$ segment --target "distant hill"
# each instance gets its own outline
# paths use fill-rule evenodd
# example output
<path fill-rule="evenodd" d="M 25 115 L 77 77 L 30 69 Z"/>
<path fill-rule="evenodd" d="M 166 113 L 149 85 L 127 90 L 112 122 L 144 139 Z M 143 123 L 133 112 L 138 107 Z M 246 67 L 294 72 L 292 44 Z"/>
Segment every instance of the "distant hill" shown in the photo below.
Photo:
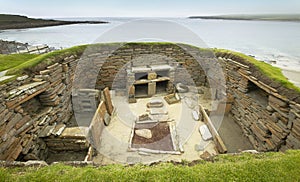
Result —
<path fill-rule="evenodd" d="M 94 24 L 107 23 L 109 22 L 99 21 L 68 21 L 41 19 L 28 18 L 27 16 L 16 15 L 0 14 L 0 30 L 11 29 L 33 28 L 38 27 L 55 26 L 60 25 L 79 24 L 85 23 L 88 24 Z"/>
<path fill-rule="evenodd" d="M 209 16 L 191 16 L 188 18 L 195 19 L 204 19 L 229 20 L 252 20 L 271 21 L 289 21 L 300 22 L 300 14 L 266 14 L 264 15 L 227 15 Z"/>

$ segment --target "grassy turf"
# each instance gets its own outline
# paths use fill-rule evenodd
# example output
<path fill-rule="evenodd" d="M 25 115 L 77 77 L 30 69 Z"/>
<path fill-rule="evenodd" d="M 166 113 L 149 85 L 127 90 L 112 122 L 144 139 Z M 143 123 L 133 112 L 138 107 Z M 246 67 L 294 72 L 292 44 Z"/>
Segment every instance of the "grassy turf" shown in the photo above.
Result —
<path fill-rule="evenodd" d="M 294 150 L 283 153 L 244 154 L 235 156 L 229 155 L 221 155 L 215 158 L 214 163 L 204 161 L 192 166 L 188 166 L 187 164 L 177 165 L 169 163 L 162 163 L 154 166 L 136 165 L 131 167 L 119 165 L 110 165 L 102 167 L 94 167 L 90 166 L 86 167 L 77 167 L 65 166 L 61 164 L 40 168 L 0 168 L 0 181 L 300 181 L 300 151 Z"/>
<path fill-rule="evenodd" d="M 21 64 L 38 56 L 39 55 L 31 54 L 16 54 L 6 55 L 0 54 L 0 71 L 3 71 L 17 66 Z"/>
<path fill-rule="evenodd" d="M 117 45 L 115 44 L 121 45 L 121 43 L 110 43 L 106 44 L 86 45 L 77 46 L 62 50 L 55 51 L 50 53 L 41 55 L 27 61 L 21 64 L 19 63 L 14 65 L 9 63 L 10 68 L 7 75 L 21 75 L 24 70 L 35 66 L 42 62 L 47 64 L 51 64 L 55 59 L 74 54 L 82 53 L 87 47 L 98 46 L 104 46 Z M 216 53 L 228 53 L 233 54 L 251 63 L 257 67 L 261 72 L 273 80 L 278 82 L 287 88 L 295 90 L 300 93 L 300 88 L 296 87 L 293 83 L 289 82 L 287 78 L 283 75 L 280 68 L 274 67 L 264 62 L 256 60 L 255 58 L 237 52 L 221 49 L 212 49 Z M 148 43 L 142 42 L 132 43 L 125 44 L 123 48 L 133 45 L 141 45 L 141 46 L 145 45 L 160 46 L 172 44 L 173 43 L 161 42 L 152 42 Z M 10 62 L 13 63 L 23 59 L 21 54 L 20 58 L 16 55 L 12 57 Z M 211 49 L 200 49 L 202 51 Z M 0 71 L 2 66 L 0 61 Z"/>
<path fill-rule="evenodd" d="M 275 67 L 262 61 L 259 61 L 254 58 L 241 53 L 223 49 L 214 49 L 212 50 L 216 53 L 227 53 L 232 54 L 241 58 L 244 60 L 249 62 L 256 66 L 263 74 L 275 81 L 279 83 L 287 88 L 295 90 L 299 92 L 300 94 L 300 88 L 296 86 L 287 79 L 283 74 L 281 69 L 277 67 Z"/>
<path fill-rule="evenodd" d="M 7 75 L 21 74 L 25 69 L 31 68 L 37 65 L 42 62 L 43 62 L 49 65 L 56 59 L 59 58 L 63 58 L 67 56 L 74 55 L 78 53 L 82 53 L 85 49 L 88 46 L 84 45 L 80 45 L 82 46 L 75 46 L 71 48 L 60 50 L 59 50 L 45 54 L 43 54 L 16 66 L 8 70 Z"/>

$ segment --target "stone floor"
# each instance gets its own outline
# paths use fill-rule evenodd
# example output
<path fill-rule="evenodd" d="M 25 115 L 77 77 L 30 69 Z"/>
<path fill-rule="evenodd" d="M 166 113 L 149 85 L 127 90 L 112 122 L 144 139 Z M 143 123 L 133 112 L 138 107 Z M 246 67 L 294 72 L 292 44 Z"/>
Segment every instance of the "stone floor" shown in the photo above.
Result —
<path fill-rule="evenodd" d="M 204 142 L 198 130 L 199 126 L 203 125 L 204 123 L 200 121 L 195 121 L 192 116 L 193 109 L 197 109 L 199 103 L 198 96 L 194 93 L 180 94 L 182 99 L 180 103 L 169 105 L 164 101 L 163 96 L 157 96 L 152 98 L 138 99 L 136 104 L 128 104 L 126 97 L 112 95 L 114 105 L 116 109 L 116 116 L 112 118 L 110 125 L 104 129 L 101 138 L 101 146 L 98 147 L 99 154 L 94 158 L 94 162 L 103 164 L 118 163 L 135 163 L 139 162 L 146 163 L 150 163 L 160 161 L 171 161 L 169 160 L 178 161 L 185 160 L 190 161 L 199 159 L 201 154 L 206 151 L 212 154 L 216 154 L 215 146 L 212 140 Z M 183 147 L 184 152 L 180 155 L 162 154 L 154 154 L 134 151 L 134 152 L 127 150 L 130 145 L 130 141 L 133 125 L 137 117 L 138 116 L 145 113 L 147 108 L 146 105 L 151 99 L 159 99 L 163 101 L 170 119 L 173 119 L 176 126 L 178 143 Z M 209 102 L 201 102 L 208 107 L 210 107 Z"/>
<path fill-rule="evenodd" d="M 181 102 L 176 104 L 168 105 L 164 100 L 162 94 L 151 98 L 137 99 L 137 103 L 132 104 L 128 104 L 127 98 L 118 94 L 112 93 L 112 98 L 115 109 L 115 115 L 113 116 L 109 126 L 105 127 L 100 138 L 101 144 L 97 147 L 98 155 L 92 160 L 96 163 L 105 164 L 122 163 L 126 164 L 143 162 L 141 163 L 149 163 L 161 161 L 180 161 L 184 160 L 191 161 L 199 159 L 201 154 L 207 151 L 212 155 L 216 154 L 214 142 L 212 140 L 206 141 L 203 140 L 198 130 L 200 126 L 204 124 L 202 121 L 195 121 L 192 116 L 192 111 L 198 109 L 200 103 L 205 109 L 212 110 L 216 110 L 216 105 L 214 101 L 209 100 L 205 94 L 197 94 L 194 92 L 180 94 Z M 134 151 L 129 150 L 130 142 L 135 121 L 140 114 L 145 114 L 147 109 L 146 104 L 153 99 L 155 100 L 159 99 L 164 102 L 164 106 L 168 113 L 169 118 L 174 120 L 172 124 L 176 126 L 177 140 L 180 145 L 183 148 L 184 152 L 179 155 L 165 154 L 156 154 Z M 241 129 L 233 120 L 230 116 L 211 116 L 213 123 L 218 131 L 226 146 L 229 153 L 239 152 L 243 150 L 253 149 L 248 139 L 244 137 Z M 83 117 L 81 120 L 85 121 L 87 117 Z"/>
<path fill-rule="evenodd" d="M 218 132 L 223 140 L 228 150 L 228 153 L 236 153 L 240 152 L 244 150 L 254 150 L 254 149 L 247 137 L 242 133 L 242 129 L 240 127 L 233 119 L 230 115 L 226 115 L 228 116 L 224 116 L 224 118 Z"/>

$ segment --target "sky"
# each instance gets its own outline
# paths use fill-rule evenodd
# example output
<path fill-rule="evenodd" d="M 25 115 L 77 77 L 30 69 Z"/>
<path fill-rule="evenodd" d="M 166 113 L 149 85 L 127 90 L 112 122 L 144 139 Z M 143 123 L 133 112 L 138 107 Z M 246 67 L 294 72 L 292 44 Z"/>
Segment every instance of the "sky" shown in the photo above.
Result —
<path fill-rule="evenodd" d="M 212 15 L 235 14 L 290 14 L 300 13 L 300 0 L 105 0 L 42 0 L 0 0 L 0 14 L 17 14 L 26 15 L 30 17 L 185 17 L 197 15 Z"/>

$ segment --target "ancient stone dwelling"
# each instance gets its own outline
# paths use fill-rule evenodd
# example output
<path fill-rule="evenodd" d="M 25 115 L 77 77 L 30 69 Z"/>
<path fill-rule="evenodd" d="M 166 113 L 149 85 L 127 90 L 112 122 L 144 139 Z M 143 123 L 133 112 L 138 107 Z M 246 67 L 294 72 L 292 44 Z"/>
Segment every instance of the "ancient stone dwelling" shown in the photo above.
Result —
<path fill-rule="evenodd" d="M 84 53 L 64 54 L 48 59 L 34 67 L 23 70 L 23 74 L 10 81 L 1 83 L 0 88 L 0 160 L 14 161 L 41 160 L 47 160 L 50 153 L 65 151 L 70 152 L 70 156 L 75 151 L 82 154 L 81 160 L 87 161 L 92 160 L 92 146 L 86 139 L 87 134 L 93 132 L 89 122 L 80 124 L 78 128 L 76 123 L 72 123 L 72 117 L 77 113 L 95 113 L 101 99 L 101 91 L 107 87 L 114 90 L 130 89 L 130 83 L 135 81 L 134 72 L 147 73 L 154 71 L 162 76 L 156 83 L 148 83 L 135 84 L 135 97 L 153 94 L 154 90 L 164 89 L 168 88 L 168 81 L 189 83 L 191 79 L 195 85 L 209 87 L 212 91 L 212 99 L 224 99 L 221 104 L 225 104 L 228 112 L 243 130 L 243 134 L 248 137 L 254 148 L 259 151 L 281 151 L 300 148 L 300 94 L 296 91 L 286 88 L 267 77 L 256 67 L 239 56 L 228 53 L 216 53 L 217 60 L 212 56 L 211 52 L 203 50 L 195 55 L 188 54 L 197 48 L 186 45 L 179 46 L 175 44 L 145 43 L 133 43 L 122 46 L 113 44 L 89 47 Z M 134 60 L 144 55 L 150 60 L 152 54 L 161 55 L 161 60 L 167 63 L 170 59 L 175 60 L 171 67 L 164 63 L 160 63 L 160 67 L 153 66 L 144 70 L 138 70 L 133 67 L 128 70 L 128 65 Z M 218 62 L 221 66 L 226 79 L 226 85 L 220 84 L 220 80 L 215 80 L 215 75 L 220 74 L 214 71 L 212 61 Z M 196 60 L 197 55 L 201 61 L 201 66 Z M 93 119 L 89 117 L 83 121 L 89 121 Z M 149 76 L 140 74 L 140 77 Z M 225 88 L 226 92 L 220 92 Z M 100 128 L 105 126 L 100 124 Z"/>

